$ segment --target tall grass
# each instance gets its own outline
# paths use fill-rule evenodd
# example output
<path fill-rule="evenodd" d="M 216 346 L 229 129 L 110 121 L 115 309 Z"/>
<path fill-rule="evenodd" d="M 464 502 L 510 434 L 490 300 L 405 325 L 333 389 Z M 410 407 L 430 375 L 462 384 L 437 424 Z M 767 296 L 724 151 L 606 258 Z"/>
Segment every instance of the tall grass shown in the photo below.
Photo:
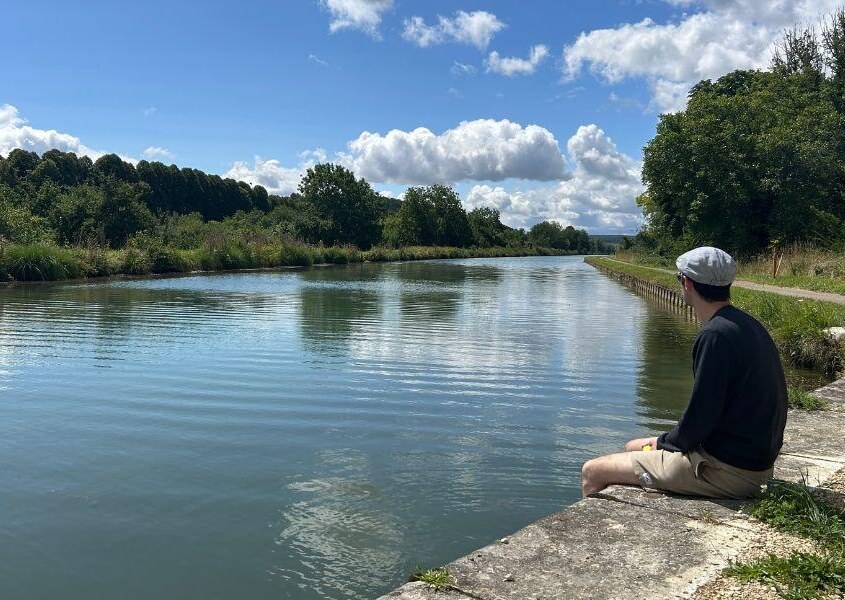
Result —
<path fill-rule="evenodd" d="M 757 317 L 768 329 L 780 347 L 783 354 L 795 365 L 818 369 L 830 374 L 836 374 L 845 368 L 845 350 L 841 340 L 837 341 L 825 333 L 826 328 L 845 325 L 845 306 L 824 302 L 795 298 L 738 288 L 732 291 L 733 303 Z"/>
<path fill-rule="evenodd" d="M 31 245 L 5 245 L 0 248 L 0 275 L 5 279 L 36 281 L 42 281 L 83 277 L 90 270 L 83 259 L 82 251 L 75 251 L 51 245 L 29 244 Z"/>
<path fill-rule="evenodd" d="M 845 512 L 819 499 L 810 487 L 804 484 L 796 484 L 775 480 L 770 482 L 764 495 L 744 510 L 777 529 L 814 539 L 827 549 L 841 553 L 845 552 Z"/>

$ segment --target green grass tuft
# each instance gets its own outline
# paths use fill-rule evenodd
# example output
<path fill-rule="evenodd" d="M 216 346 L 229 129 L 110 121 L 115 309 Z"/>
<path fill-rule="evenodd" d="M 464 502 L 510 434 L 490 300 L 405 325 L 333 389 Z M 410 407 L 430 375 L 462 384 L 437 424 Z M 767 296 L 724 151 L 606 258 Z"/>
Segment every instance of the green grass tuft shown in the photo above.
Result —
<path fill-rule="evenodd" d="M 816 497 L 808 486 L 779 481 L 771 481 L 764 495 L 746 508 L 748 513 L 777 529 L 817 540 L 820 544 L 831 551 L 842 554 L 845 550 L 845 512 L 827 504 Z"/>
<path fill-rule="evenodd" d="M 420 569 L 415 572 L 409 577 L 409 581 L 420 581 L 438 590 L 444 589 L 448 587 L 452 584 L 452 576 L 444 566 L 440 568 L 424 570 Z"/>
<path fill-rule="evenodd" d="M 733 564 L 726 570 L 726 574 L 744 581 L 758 580 L 766 584 L 774 586 L 781 597 L 791 600 L 807 600 L 819 598 L 824 594 L 839 593 L 845 592 L 845 557 L 833 554 L 822 556 L 804 553 L 794 552 L 787 559 L 771 555 L 752 564 Z"/>
<path fill-rule="evenodd" d="M 788 406 L 795 409 L 813 411 L 823 411 L 830 409 L 830 403 L 825 399 L 812 393 L 789 387 L 788 390 Z"/>
<path fill-rule="evenodd" d="M 773 480 L 769 485 L 765 494 L 745 510 L 776 529 L 813 539 L 823 548 L 823 554 L 814 554 L 794 552 L 786 559 L 772 555 L 752 563 L 739 563 L 731 565 L 724 573 L 745 581 L 758 580 L 775 587 L 781 597 L 790 600 L 807 600 L 845 592 L 845 512 L 827 504 L 816 497 L 808 486 Z"/>

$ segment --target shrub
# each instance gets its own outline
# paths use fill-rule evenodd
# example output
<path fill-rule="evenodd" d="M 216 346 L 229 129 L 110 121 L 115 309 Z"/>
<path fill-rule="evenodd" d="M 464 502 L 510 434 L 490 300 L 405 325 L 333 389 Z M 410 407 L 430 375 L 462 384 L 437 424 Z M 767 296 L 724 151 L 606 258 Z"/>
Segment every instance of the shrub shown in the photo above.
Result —
<path fill-rule="evenodd" d="M 123 260 L 122 272 L 127 274 L 142 275 L 152 273 L 152 265 L 149 257 L 146 251 L 132 247 L 126 248 Z"/>
<path fill-rule="evenodd" d="M 100 246 L 89 246 L 85 251 L 85 256 L 84 260 L 86 277 L 101 277 L 113 275 L 121 271 L 121 263 L 118 252 L 109 250 Z"/>
<path fill-rule="evenodd" d="M 147 254 L 149 258 L 150 266 L 153 273 L 164 273 L 183 272 L 188 270 L 188 266 L 178 251 L 174 248 L 162 245 L 157 245 L 147 250 Z"/>
<path fill-rule="evenodd" d="M 283 246 L 280 251 L 279 266 L 310 266 L 314 264 L 314 255 L 307 248 L 300 246 Z"/>
<path fill-rule="evenodd" d="M 347 264 L 349 262 L 349 257 L 346 248 L 333 246 L 325 249 L 323 252 L 324 256 L 324 260 L 326 263 L 337 264 Z"/>

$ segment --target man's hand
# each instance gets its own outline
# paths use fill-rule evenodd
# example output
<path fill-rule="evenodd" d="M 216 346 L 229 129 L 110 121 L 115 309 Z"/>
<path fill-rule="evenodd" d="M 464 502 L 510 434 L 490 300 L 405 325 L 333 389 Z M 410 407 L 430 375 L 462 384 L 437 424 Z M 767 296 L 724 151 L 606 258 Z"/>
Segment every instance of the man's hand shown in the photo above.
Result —
<path fill-rule="evenodd" d="M 651 450 L 655 450 L 657 445 L 657 437 L 653 437 L 649 438 L 640 438 L 629 441 L 625 446 L 625 452 L 638 451 L 642 451 L 645 446 L 651 446 Z"/>

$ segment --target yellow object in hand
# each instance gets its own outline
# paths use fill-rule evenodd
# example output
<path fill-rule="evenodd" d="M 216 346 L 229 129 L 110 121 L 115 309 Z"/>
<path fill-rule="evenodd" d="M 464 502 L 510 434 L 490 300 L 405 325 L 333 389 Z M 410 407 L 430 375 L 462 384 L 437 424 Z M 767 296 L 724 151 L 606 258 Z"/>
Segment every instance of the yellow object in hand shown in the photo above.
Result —
<path fill-rule="evenodd" d="M 652 445 L 648 444 L 647 444 L 642 447 L 642 451 L 650 451 L 653 449 Z"/>

